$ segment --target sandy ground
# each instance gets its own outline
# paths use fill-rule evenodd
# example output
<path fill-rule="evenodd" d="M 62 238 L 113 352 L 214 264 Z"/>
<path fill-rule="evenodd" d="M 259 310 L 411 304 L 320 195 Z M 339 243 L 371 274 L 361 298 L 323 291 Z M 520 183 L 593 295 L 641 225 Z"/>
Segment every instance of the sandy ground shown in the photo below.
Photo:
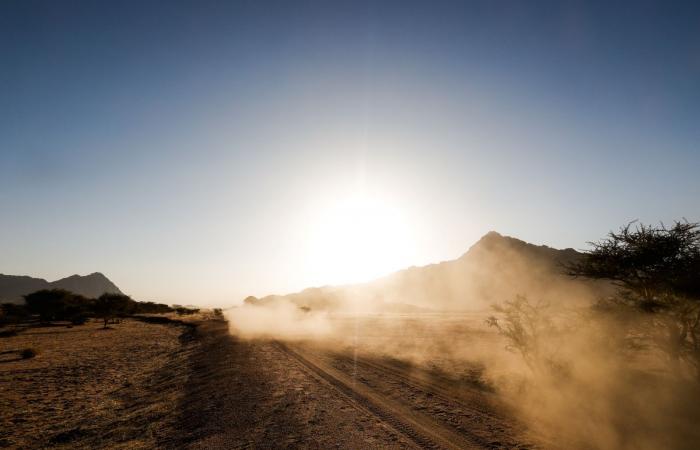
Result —
<path fill-rule="evenodd" d="M 319 448 L 532 448 L 537 446 L 523 437 L 522 431 L 483 385 L 460 384 L 404 363 L 355 353 L 332 351 L 303 342 L 285 343 L 269 340 L 242 340 L 230 335 L 225 321 L 206 320 L 194 326 L 146 324 L 130 320 L 103 331 L 97 323 L 74 327 L 32 328 L 15 337 L 0 338 L 0 446 L 15 448 Z M 28 360 L 18 359 L 16 350 L 28 347 L 36 348 L 39 356 Z"/>
<path fill-rule="evenodd" d="M 174 405 L 181 396 L 189 374 L 189 355 L 195 344 L 188 344 L 186 326 L 156 325 L 127 320 L 106 330 L 94 322 L 71 328 L 61 327 L 31 328 L 14 337 L 0 338 L 0 446 L 14 448 L 62 447 L 67 448 L 154 448 L 162 435 L 172 432 Z M 39 353 L 34 359 L 18 360 L 17 350 L 33 347 Z"/>
<path fill-rule="evenodd" d="M 244 341 L 229 335 L 227 327 L 215 322 L 205 322 L 196 330 L 202 347 L 193 360 L 193 372 L 179 412 L 182 432 L 162 444 L 175 448 L 372 448 L 416 448 L 413 442 L 367 410 L 357 407 L 347 398 L 292 357 L 275 342 L 264 340 Z"/>

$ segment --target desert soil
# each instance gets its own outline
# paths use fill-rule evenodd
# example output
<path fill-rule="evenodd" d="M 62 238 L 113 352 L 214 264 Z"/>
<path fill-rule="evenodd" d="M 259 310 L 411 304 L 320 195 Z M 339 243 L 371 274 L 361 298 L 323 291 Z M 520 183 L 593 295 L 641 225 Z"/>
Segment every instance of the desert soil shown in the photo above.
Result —
<path fill-rule="evenodd" d="M 128 320 L 107 329 L 95 322 L 71 328 L 61 327 L 30 328 L 16 336 L 0 338 L 0 447 L 19 448 L 101 448 L 152 448 L 173 428 L 175 407 L 181 399 L 190 372 L 189 359 L 195 345 L 188 343 L 189 327 L 149 324 Z M 36 357 L 24 360 L 17 353 L 24 348 L 34 348 L 38 353 Z"/>
<path fill-rule="evenodd" d="M 226 322 L 207 320 L 194 327 L 125 322 L 105 331 L 92 323 L 72 328 L 32 328 L 16 336 L 0 339 L 0 446 L 15 448 L 287 448 L 534 448 L 522 429 L 486 388 L 461 384 L 405 364 L 361 354 L 330 351 L 315 345 L 264 340 L 242 340 L 230 335 Z M 34 359 L 20 360 L 15 351 L 31 346 L 40 353 Z"/>

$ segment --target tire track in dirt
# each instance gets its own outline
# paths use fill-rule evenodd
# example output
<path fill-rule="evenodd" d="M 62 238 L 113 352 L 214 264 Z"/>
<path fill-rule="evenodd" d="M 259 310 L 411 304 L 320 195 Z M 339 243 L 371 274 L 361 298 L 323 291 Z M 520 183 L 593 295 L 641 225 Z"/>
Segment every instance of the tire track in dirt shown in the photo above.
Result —
<path fill-rule="evenodd" d="M 462 407 L 493 420 L 501 421 L 503 419 L 479 404 L 481 402 L 474 403 L 474 397 L 462 391 L 457 390 L 435 380 L 428 380 L 422 377 L 405 372 L 387 365 L 374 362 L 359 356 L 352 358 L 345 355 L 333 355 L 333 358 L 351 364 L 355 364 L 397 379 L 409 386 L 431 393 L 439 397 L 452 401 L 459 399 Z"/>
<path fill-rule="evenodd" d="M 228 325 L 224 322 L 210 321 L 197 326 L 195 337 L 196 348 L 189 355 L 189 378 L 174 414 L 173 421 L 177 431 L 158 442 L 158 448 L 187 449 L 230 449 L 239 448 L 323 450 L 337 448 L 360 449 L 391 449 L 404 450 L 417 448 L 416 443 L 367 410 L 356 407 L 335 388 L 272 341 L 265 339 L 248 340 L 230 335 Z"/>
<path fill-rule="evenodd" d="M 456 388 L 419 372 L 409 373 L 385 364 L 359 356 L 352 358 L 346 355 L 334 354 L 325 356 L 331 365 L 336 361 L 370 370 L 380 377 L 395 380 L 413 389 L 430 395 L 447 403 L 459 405 L 460 410 L 469 412 L 472 420 L 482 423 L 481 428 L 486 424 L 487 431 L 483 433 L 468 432 L 473 440 L 484 448 L 502 447 L 504 441 L 509 442 L 507 448 L 533 448 L 538 447 L 531 442 L 518 442 L 517 436 L 530 440 L 526 435 L 525 427 L 514 422 L 495 412 L 494 407 L 488 400 L 480 397 L 487 394 L 475 393 Z M 448 427 L 455 427 L 454 423 L 442 418 Z M 456 432 L 465 433 L 464 429 L 455 429 Z"/>
<path fill-rule="evenodd" d="M 390 427 L 404 435 L 422 448 L 466 449 L 489 448 L 490 446 L 477 437 L 460 433 L 444 426 L 425 414 L 418 413 L 395 401 L 378 393 L 361 383 L 357 383 L 354 379 L 332 367 L 321 359 L 314 355 L 278 342 L 279 348 L 332 386 L 344 396 L 356 407 L 369 412 Z"/>

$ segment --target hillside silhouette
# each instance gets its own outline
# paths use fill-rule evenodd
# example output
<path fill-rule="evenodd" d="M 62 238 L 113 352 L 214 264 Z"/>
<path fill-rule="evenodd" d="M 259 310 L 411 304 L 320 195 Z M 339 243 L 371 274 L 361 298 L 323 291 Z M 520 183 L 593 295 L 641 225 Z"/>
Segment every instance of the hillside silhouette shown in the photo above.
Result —
<path fill-rule="evenodd" d="M 408 268 L 367 283 L 350 285 L 317 287 L 286 295 L 272 295 L 260 298 L 248 297 L 243 302 L 253 305 L 271 305 L 282 302 L 290 302 L 299 307 L 315 309 L 360 309 L 379 312 L 409 312 L 439 310 L 479 310 L 487 307 L 492 303 L 512 298 L 520 294 L 555 302 L 568 301 L 561 296 L 564 291 L 571 301 L 592 298 L 610 293 L 609 283 L 571 278 L 565 274 L 564 266 L 580 260 L 583 254 L 571 248 L 561 250 L 542 245 L 536 245 L 492 231 L 486 234 L 459 258 L 425 266 Z"/>
<path fill-rule="evenodd" d="M 95 298 L 105 293 L 116 294 L 122 294 L 122 292 L 114 283 L 101 273 L 96 272 L 85 276 L 74 275 L 51 282 L 41 278 L 36 278 L 28 276 L 8 275 L 0 274 L 0 303 L 6 302 L 13 303 L 22 303 L 24 295 L 43 289 L 63 289 L 90 298 Z"/>

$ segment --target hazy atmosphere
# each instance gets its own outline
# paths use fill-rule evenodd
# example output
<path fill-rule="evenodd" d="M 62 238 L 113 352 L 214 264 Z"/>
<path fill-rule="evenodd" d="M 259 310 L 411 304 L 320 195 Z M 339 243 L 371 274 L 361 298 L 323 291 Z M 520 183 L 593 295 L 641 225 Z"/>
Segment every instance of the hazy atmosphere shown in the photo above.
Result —
<path fill-rule="evenodd" d="M 4 0 L 0 8 L 0 449 L 197 449 L 698 450 L 700 436 L 700 3 L 651 1 L 160 1 Z"/>
<path fill-rule="evenodd" d="M 634 218 L 647 223 L 698 218 L 700 191 L 700 151 L 700 32 L 698 7 L 690 3 L 640 2 L 434 2 L 64 2 L 10 1 L 0 5 L 0 205 L 2 216 L 0 273 L 27 274 L 51 280 L 100 270 L 136 299 L 224 306 L 250 295 L 284 294 L 311 286 L 366 281 L 406 267 L 457 258 L 489 230 L 560 248 L 586 248 L 585 243 Z"/>

